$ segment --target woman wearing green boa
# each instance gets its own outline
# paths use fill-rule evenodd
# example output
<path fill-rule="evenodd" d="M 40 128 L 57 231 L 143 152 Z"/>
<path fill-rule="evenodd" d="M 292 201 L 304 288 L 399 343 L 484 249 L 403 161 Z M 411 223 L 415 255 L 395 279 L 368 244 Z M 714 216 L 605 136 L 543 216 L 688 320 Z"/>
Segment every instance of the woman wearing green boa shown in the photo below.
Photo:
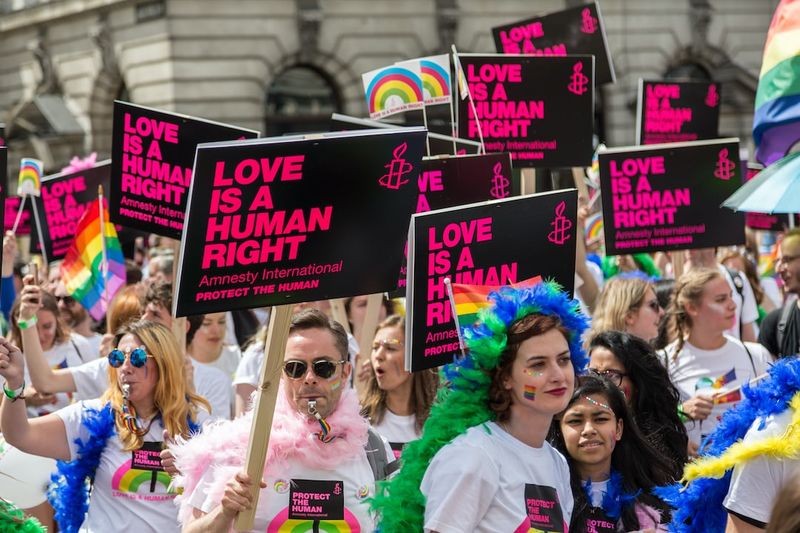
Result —
<path fill-rule="evenodd" d="M 479 323 L 462 331 L 469 354 L 443 370 L 446 387 L 441 390 L 420 439 L 408 444 L 403 454 L 401 472 L 381 488 L 373 501 L 382 533 L 406 533 L 414 531 L 463 532 L 529 531 L 532 527 L 544 531 L 566 531 L 573 506 L 566 460 L 544 441 L 553 416 L 565 408 L 574 387 L 576 375 L 584 369 L 587 360 L 581 346 L 581 336 L 587 326 L 587 319 L 580 313 L 577 301 L 569 299 L 556 283 L 548 282 L 525 289 L 504 288 L 489 295 L 493 305 L 481 311 Z"/>

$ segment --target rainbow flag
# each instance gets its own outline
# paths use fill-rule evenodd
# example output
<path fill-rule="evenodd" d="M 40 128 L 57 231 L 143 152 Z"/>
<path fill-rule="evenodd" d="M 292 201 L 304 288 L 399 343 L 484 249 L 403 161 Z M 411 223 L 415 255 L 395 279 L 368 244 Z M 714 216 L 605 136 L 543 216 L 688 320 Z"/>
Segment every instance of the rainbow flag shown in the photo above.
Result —
<path fill-rule="evenodd" d="M 424 105 L 419 61 L 408 61 L 397 65 L 375 70 L 362 74 L 362 79 L 370 118 L 378 119 L 401 112 L 416 109 L 421 109 Z"/>
<path fill-rule="evenodd" d="M 425 105 L 445 104 L 451 102 L 451 93 L 450 60 L 447 54 L 419 58 L 422 86 Z"/>
<path fill-rule="evenodd" d="M 792 146 L 800 140 L 800 0 L 781 0 L 775 12 L 767 35 L 757 91 L 753 124 L 753 136 L 756 147 L 755 158 L 766 166 L 784 157 Z"/>
<path fill-rule="evenodd" d="M 451 285 L 453 294 L 452 303 L 455 318 L 459 330 L 464 327 L 473 325 L 478 319 L 478 312 L 482 309 L 491 305 L 491 302 L 487 299 L 490 293 L 501 288 L 501 286 L 483 285 L 475 285 L 452 283 Z M 541 282 L 541 276 L 537 276 L 515 283 L 508 285 L 515 288 L 524 288 L 531 287 Z"/>
<path fill-rule="evenodd" d="M 730 371 L 723 375 L 718 377 L 713 383 L 712 388 L 718 389 L 723 387 L 723 386 L 736 380 L 736 372 L 734 367 Z"/>
<path fill-rule="evenodd" d="M 736 389 L 736 390 L 718 395 L 713 397 L 713 403 L 715 404 L 734 403 L 740 401 L 742 397 L 740 389 Z"/>
<path fill-rule="evenodd" d="M 41 178 L 43 174 L 43 162 L 39 160 L 31 158 L 22 158 L 20 162 L 20 169 L 18 178 L 17 193 L 18 196 L 40 196 L 41 186 Z"/>
<path fill-rule="evenodd" d="M 99 202 L 93 202 L 82 215 L 77 224 L 76 235 L 61 265 L 61 275 L 68 294 L 81 303 L 95 320 L 101 320 L 106 311 L 108 302 L 126 282 L 126 271 L 124 258 L 114 225 L 109 222 L 107 205 L 104 201 L 103 219 L 108 266 L 107 281 L 104 282 L 102 268 L 102 257 L 101 224 Z"/>

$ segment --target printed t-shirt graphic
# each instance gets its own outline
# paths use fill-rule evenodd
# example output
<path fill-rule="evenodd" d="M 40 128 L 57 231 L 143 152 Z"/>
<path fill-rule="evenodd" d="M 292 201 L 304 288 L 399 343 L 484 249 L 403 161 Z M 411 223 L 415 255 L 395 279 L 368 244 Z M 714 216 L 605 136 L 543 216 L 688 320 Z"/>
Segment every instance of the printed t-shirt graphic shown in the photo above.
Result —
<path fill-rule="evenodd" d="M 124 493 L 153 494 L 153 499 L 172 499 L 176 492 L 170 488 L 171 478 L 164 470 L 160 462 L 160 452 L 162 448 L 162 442 L 144 442 L 141 448 L 131 452 L 131 458 L 123 463 L 114 473 L 111 480 L 112 490 L 120 493 L 121 497 Z M 156 495 L 156 488 L 160 485 L 165 494 Z"/>
<path fill-rule="evenodd" d="M 528 513 L 528 517 L 517 529 L 514 533 L 549 533 L 554 532 L 565 533 L 568 528 L 564 520 L 556 489 L 552 487 L 532 484 L 525 484 L 525 507 Z"/>
<path fill-rule="evenodd" d="M 317 531 L 335 533 L 360 532 L 361 528 L 356 517 L 345 505 L 344 482 L 340 480 L 317 480 L 293 479 L 288 483 L 282 480 L 276 481 L 273 486 L 277 493 L 289 493 L 289 505 L 275 516 L 268 526 L 267 533 L 303 533 L 307 531 Z M 369 487 L 366 487 L 366 494 L 369 495 Z"/>

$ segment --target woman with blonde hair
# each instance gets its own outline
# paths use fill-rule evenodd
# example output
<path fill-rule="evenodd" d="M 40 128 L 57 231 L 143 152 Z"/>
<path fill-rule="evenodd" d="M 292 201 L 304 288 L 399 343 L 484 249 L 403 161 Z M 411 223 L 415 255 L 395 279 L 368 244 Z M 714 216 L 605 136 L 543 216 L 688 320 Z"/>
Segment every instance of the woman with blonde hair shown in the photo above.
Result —
<path fill-rule="evenodd" d="M 369 419 L 373 428 L 388 440 L 396 457 L 400 456 L 403 446 L 407 443 L 419 437 L 436 395 L 438 384 L 438 374 L 433 370 L 425 370 L 413 373 L 406 371 L 404 366 L 405 342 L 405 318 L 398 315 L 391 315 L 378 325 L 371 348 L 370 358 L 371 370 L 362 402 L 362 415 Z"/>
<path fill-rule="evenodd" d="M 698 268 L 685 273 L 676 284 L 668 312 L 671 338 L 675 339 L 661 354 L 671 379 L 680 392 L 679 412 L 685 421 L 689 438 L 689 454 L 694 455 L 707 436 L 715 429 L 719 418 L 726 410 L 736 405 L 741 398 L 740 387 L 753 378 L 765 372 L 771 358 L 768 351 L 759 344 L 739 341 L 725 333 L 736 320 L 736 304 L 732 297 L 732 290 L 722 273 L 718 269 Z"/>
<path fill-rule="evenodd" d="M 600 333 L 611 330 L 625 332 L 636 336 L 650 342 L 658 337 L 658 327 L 663 315 L 663 311 L 660 306 L 652 282 L 640 276 L 623 276 L 614 277 L 605 284 L 598 298 L 592 320 L 592 324 L 589 339 Z"/>
<path fill-rule="evenodd" d="M 24 407 L 24 360 L 18 348 L 5 340 L 0 340 L 0 374 L 5 380 L 4 391 L 7 398 L 0 410 L 0 419 L 7 442 L 25 452 L 60 460 L 59 473 L 49 495 L 61 531 L 71 533 L 78 531 L 103 532 L 114 530 L 169 531 L 177 529 L 177 507 L 172 503 L 176 494 L 159 461 L 163 431 L 172 436 L 189 437 L 197 428 L 199 408 L 209 409 L 208 403 L 187 388 L 183 375 L 183 356 L 170 330 L 156 322 L 138 321 L 124 327 L 116 334 L 116 347 L 108 355 L 109 386 L 100 399 L 78 402 L 49 415 L 28 421 Z M 23 330 L 23 342 L 38 345 L 38 337 L 33 331 Z"/>

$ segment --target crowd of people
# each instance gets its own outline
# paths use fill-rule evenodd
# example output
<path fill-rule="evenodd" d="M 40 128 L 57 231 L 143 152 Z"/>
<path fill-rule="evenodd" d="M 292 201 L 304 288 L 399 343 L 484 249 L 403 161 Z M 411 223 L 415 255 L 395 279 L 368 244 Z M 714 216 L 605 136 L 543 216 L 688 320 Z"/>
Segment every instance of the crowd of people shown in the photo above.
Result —
<path fill-rule="evenodd" d="M 744 247 L 610 257 L 591 246 L 579 251 L 576 274 L 589 280 L 572 298 L 549 280 L 525 289 L 501 287 L 475 324 L 463 329 L 465 354 L 440 370 L 405 371 L 406 319 L 402 300 L 384 300 L 371 344 L 362 347 L 367 297 L 359 296 L 345 300 L 346 320 L 334 321 L 328 301 L 298 305 L 291 321 L 263 476 L 251 478 L 244 469 L 253 418 L 250 403 L 259 386 L 267 339 L 268 309 L 212 313 L 179 320 L 171 316 L 174 258 L 167 242 L 152 242 L 148 252 L 128 261 L 128 284 L 113 297 L 100 324 L 65 290 L 57 267 L 24 273 L 13 234 L 5 235 L 2 261 L 0 364 L 4 393 L 0 399 L 0 498 L 16 505 L 51 531 L 229 532 L 238 513 L 258 504 L 252 531 L 353 531 L 372 532 L 662 531 L 691 523 L 669 488 L 702 476 L 700 468 L 744 446 L 756 451 L 791 431 L 800 408 L 800 370 L 792 366 L 800 348 L 800 230 L 792 229 L 760 246 L 754 235 Z M 792 506 L 798 503 L 800 459 L 793 448 L 774 454 L 739 454 L 718 477 L 727 476 L 717 505 L 729 532 L 792 531 Z M 762 385 L 778 387 L 785 401 L 766 407 L 755 393 Z M 740 443 L 731 447 L 736 416 Z"/>

